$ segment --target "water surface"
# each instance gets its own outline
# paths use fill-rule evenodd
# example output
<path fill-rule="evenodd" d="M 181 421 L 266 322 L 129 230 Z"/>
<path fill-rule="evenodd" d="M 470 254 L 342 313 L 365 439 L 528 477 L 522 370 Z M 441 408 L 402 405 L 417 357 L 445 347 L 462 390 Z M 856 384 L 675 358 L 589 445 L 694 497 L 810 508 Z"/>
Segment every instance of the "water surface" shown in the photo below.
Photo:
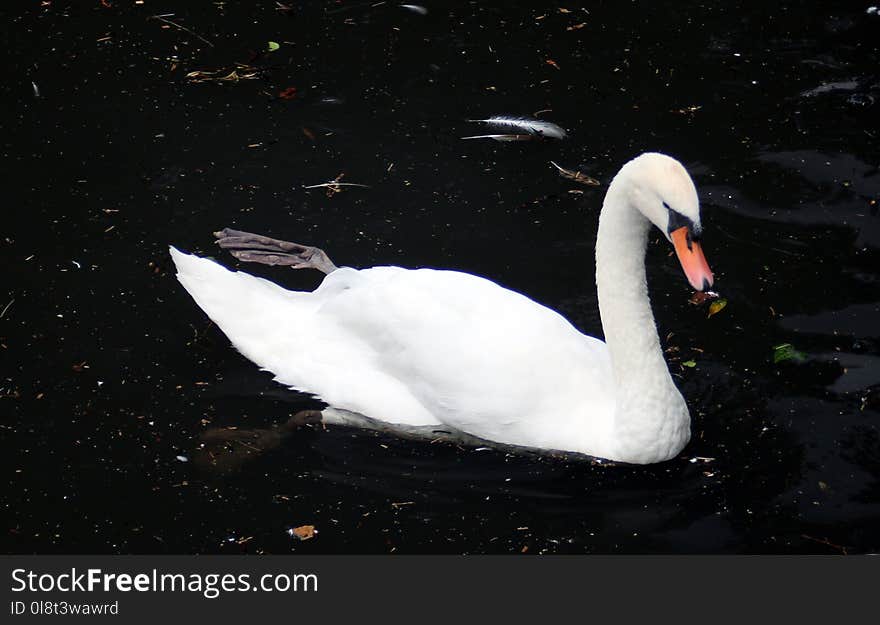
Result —
<path fill-rule="evenodd" d="M 0 387 L 5 552 L 214 553 L 354 552 L 359 553 L 860 553 L 880 550 L 880 302 L 877 123 L 879 18 L 865 14 L 865 3 L 702 3 L 592 2 L 566 7 L 486 1 L 427 4 L 424 16 L 391 3 L 297 3 L 285 12 L 275 3 L 25 3 L 5 7 L 7 52 L 15 69 L 0 88 L 7 102 L 2 141 L 7 220 L 0 246 L 5 275 L 0 337 L 4 365 Z M 484 275 L 560 311 L 585 333 L 602 336 L 595 299 L 593 248 L 604 187 L 623 162 L 645 150 L 663 150 L 686 163 L 701 194 L 707 254 L 728 307 L 713 317 L 687 302 L 690 292 L 665 242 L 653 241 L 648 252 L 650 288 L 661 336 L 694 420 L 694 439 L 679 459 L 651 467 L 617 467 L 414 441 L 342 428 L 298 432 L 275 449 L 227 473 L 206 471 L 195 462 L 200 435 L 213 427 L 267 428 L 320 403 L 279 387 L 234 351 L 173 278 L 166 245 L 214 255 L 211 231 L 229 226 L 322 246 L 338 264 L 452 268 Z M 566 142 L 510 144 L 459 140 L 476 132 L 468 118 L 538 114 L 570 130 Z M 222 84 L 191 84 L 189 71 L 232 70 L 238 62 L 257 68 L 258 79 Z M 262 267 L 247 268 L 292 288 L 314 288 L 321 276 Z M 559 177 L 549 160 L 600 179 L 603 187 L 581 187 Z M 333 194 L 302 188 L 340 176 L 370 187 Z M 805 355 L 804 361 L 773 363 L 773 347 L 787 342 Z M 309 523 L 319 529 L 316 539 L 298 542 L 286 530 Z"/>

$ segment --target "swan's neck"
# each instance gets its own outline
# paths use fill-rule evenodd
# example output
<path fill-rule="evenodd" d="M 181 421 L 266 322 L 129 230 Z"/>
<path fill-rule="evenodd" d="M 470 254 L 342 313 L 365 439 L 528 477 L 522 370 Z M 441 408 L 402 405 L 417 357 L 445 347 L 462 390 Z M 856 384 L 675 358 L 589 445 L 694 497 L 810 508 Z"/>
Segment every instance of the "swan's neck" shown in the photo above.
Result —
<path fill-rule="evenodd" d="M 650 222 L 631 204 L 629 196 L 631 188 L 625 169 L 611 182 L 600 216 L 596 250 L 597 287 L 600 313 L 606 341 L 610 353 L 615 387 L 615 415 L 611 432 L 618 459 L 631 462 L 653 462 L 674 457 L 688 441 L 690 430 L 689 415 L 683 399 L 673 382 L 663 355 L 648 295 L 645 265 L 645 258 Z"/>

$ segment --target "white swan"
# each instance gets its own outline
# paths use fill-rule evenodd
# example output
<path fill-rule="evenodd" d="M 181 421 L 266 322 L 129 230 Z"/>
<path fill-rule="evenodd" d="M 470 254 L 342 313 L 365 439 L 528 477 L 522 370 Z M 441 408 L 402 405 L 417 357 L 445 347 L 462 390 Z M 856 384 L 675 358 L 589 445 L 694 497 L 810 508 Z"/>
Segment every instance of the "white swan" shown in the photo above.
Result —
<path fill-rule="evenodd" d="M 610 460 L 643 464 L 668 460 L 679 453 L 691 437 L 689 411 L 666 366 L 649 302 L 644 261 L 650 223 L 658 227 L 673 244 L 691 286 L 703 291 L 714 281 L 698 242 L 701 230 L 698 197 L 690 176 L 679 162 L 663 154 L 646 153 L 625 164 L 609 186 L 600 215 L 596 251 L 596 277 L 600 314 L 607 343 L 584 335 L 554 311 L 486 279 L 461 272 L 391 267 L 336 268 L 321 250 L 231 230 L 217 233 L 218 243 L 242 260 L 320 269 L 329 274 L 314 292 L 295 292 L 242 272 L 232 272 L 213 261 L 171 250 L 181 284 L 244 356 L 275 375 L 278 382 L 321 398 L 332 407 L 323 411 L 324 420 L 343 423 L 350 412 L 405 430 L 422 427 L 459 431 L 497 443 L 583 453 Z"/>

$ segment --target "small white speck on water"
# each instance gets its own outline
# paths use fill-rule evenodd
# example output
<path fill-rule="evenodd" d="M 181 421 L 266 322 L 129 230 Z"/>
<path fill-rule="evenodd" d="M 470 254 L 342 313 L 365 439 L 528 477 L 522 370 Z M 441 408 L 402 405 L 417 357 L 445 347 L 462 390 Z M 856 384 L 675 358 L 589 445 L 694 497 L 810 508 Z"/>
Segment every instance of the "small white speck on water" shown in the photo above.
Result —
<path fill-rule="evenodd" d="M 188 457 L 181 455 L 177 455 L 176 458 L 177 461 L 185 463 L 189 461 Z"/>

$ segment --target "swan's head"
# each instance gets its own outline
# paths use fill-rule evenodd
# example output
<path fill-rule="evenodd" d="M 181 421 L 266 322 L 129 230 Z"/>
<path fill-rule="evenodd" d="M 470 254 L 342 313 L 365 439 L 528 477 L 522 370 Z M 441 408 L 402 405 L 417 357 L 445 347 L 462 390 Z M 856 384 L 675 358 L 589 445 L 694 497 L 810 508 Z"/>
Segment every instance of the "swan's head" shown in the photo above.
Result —
<path fill-rule="evenodd" d="M 626 164 L 629 183 L 630 202 L 636 208 L 667 237 L 673 245 L 685 274 L 693 288 L 697 290 L 708 290 L 713 284 L 714 278 L 703 254 L 700 242 L 702 231 L 698 196 L 693 181 L 682 164 L 669 156 L 657 153 L 645 153 Z"/>

